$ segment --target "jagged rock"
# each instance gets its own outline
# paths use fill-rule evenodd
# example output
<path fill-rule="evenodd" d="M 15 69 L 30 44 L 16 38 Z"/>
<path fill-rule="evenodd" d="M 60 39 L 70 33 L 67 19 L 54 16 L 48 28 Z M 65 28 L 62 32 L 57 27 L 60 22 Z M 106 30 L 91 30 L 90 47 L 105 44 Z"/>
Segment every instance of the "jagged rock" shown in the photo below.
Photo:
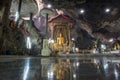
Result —
<path fill-rule="evenodd" d="M 111 0 L 107 2 L 102 1 L 98 0 L 98 3 L 95 2 L 91 3 L 91 1 L 87 0 L 79 0 L 82 2 L 77 2 L 77 0 L 69 2 L 67 1 L 69 0 L 62 0 L 64 4 L 59 5 L 60 0 L 57 0 L 58 3 L 58 4 L 53 2 L 54 6 L 57 6 L 52 10 L 54 10 L 56 14 L 55 17 L 58 14 L 63 14 L 68 16 L 73 19 L 75 23 L 74 28 L 75 30 L 72 31 L 82 30 L 81 29 L 86 31 L 86 36 L 90 35 L 92 37 L 97 38 L 104 42 L 108 41 L 109 38 L 114 38 L 119 40 L 120 34 L 120 13 L 120 9 L 119 0 L 113 1 L 115 0 Z M 22 5 L 20 16 L 22 18 L 27 18 L 29 21 L 29 14 L 31 11 L 34 15 L 33 17 L 37 19 L 39 19 L 37 18 L 43 19 L 44 17 L 40 15 L 40 10 L 45 7 L 46 7 L 47 4 L 44 4 L 51 1 L 52 0 L 23 0 Z M 39 36 L 38 35 L 40 32 L 36 30 L 32 27 L 28 27 L 30 26 L 26 27 L 30 33 L 33 39 L 33 42 L 35 42 L 37 41 Z M 10 16 L 16 17 L 15 16 L 15 14 L 17 10 L 18 1 L 20 0 L 13 0 L 12 5 L 10 11 Z M 107 14 L 103 12 L 104 8 L 103 6 L 107 5 L 105 4 L 107 3 L 111 4 L 111 7 L 115 8 L 110 10 L 112 11 L 108 14 Z M 21 35 L 11 35 L 11 37 L 7 35 L 7 39 L 8 37 L 10 41 L 12 41 L 12 37 L 17 37 L 15 38 L 19 41 Z M 79 11 L 82 7 L 86 9 L 85 14 L 81 15 L 79 12 Z M 76 35 L 73 31 L 73 36 L 77 37 L 81 37 L 78 35 L 84 34 L 78 31 L 78 32 Z M 45 21 L 39 20 L 37 21 L 40 21 L 42 25 L 38 25 L 44 27 L 45 23 Z M 56 9 L 60 9 L 58 10 L 62 12 L 61 13 L 57 13 Z M 8 32 L 11 34 L 18 34 L 16 33 Z M 70 3 L 73 2 L 73 4 L 68 5 L 68 3 Z M 2 7 L 0 7 L 0 11 L 2 11 Z M 67 8 L 70 6 L 72 6 L 72 8 Z M 40 27 L 36 26 L 38 30 L 38 28 Z M 85 36 L 82 36 L 86 39 L 88 39 L 84 37 Z M 5 2 L 7 2 L 6 0 Z M 37 44 L 36 42 L 35 44 Z M 63 8 L 60 8 L 61 7 Z M 102 30 L 104 31 L 101 31 Z"/>

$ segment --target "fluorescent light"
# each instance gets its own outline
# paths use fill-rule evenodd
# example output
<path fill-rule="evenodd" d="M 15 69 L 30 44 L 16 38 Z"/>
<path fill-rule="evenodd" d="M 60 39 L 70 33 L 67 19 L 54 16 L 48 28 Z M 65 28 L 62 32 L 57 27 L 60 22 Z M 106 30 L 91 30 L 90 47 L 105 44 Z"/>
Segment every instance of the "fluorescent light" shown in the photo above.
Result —
<path fill-rule="evenodd" d="M 30 37 L 27 37 L 26 47 L 29 49 L 31 49 L 31 42 Z"/>
<path fill-rule="evenodd" d="M 19 17 L 19 13 L 17 11 L 15 14 L 15 21 L 17 21 Z"/>

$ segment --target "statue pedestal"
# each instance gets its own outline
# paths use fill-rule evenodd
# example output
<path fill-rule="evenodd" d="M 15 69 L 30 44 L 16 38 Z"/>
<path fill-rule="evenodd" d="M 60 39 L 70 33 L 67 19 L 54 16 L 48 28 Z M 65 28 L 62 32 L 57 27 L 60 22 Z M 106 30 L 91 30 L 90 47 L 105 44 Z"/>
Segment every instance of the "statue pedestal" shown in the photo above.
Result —
<path fill-rule="evenodd" d="M 49 50 L 48 39 L 44 39 L 43 42 L 43 48 L 41 52 L 41 55 L 44 56 L 50 56 L 51 52 L 50 48 Z"/>

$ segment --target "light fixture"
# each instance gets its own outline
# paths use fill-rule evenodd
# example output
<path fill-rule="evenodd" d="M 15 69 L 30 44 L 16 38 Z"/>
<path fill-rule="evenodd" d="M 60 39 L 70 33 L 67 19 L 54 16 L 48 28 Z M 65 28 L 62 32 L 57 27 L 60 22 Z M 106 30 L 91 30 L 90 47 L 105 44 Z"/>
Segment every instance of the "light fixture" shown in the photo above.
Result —
<path fill-rule="evenodd" d="M 82 8 L 80 11 L 80 14 L 83 14 L 85 12 Z"/>
<path fill-rule="evenodd" d="M 54 40 L 53 39 L 49 39 L 48 42 L 49 43 L 54 43 Z"/>
<path fill-rule="evenodd" d="M 76 39 L 72 38 L 72 42 L 73 41 Z"/>
<path fill-rule="evenodd" d="M 73 78 L 76 78 L 76 74 L 73 74 Z"/>
<path fill-rule="evenodd" d="M 105 11 L 107 13 L 111 12 L 110 11 L 110 8 L 106 8 Z"/>
<path fill-rule="evenodd" d="M 104 50 L 106 49 L 106 45 L 102 44 L 101 45 L 101 49 L 105 49 Z"/>
<path fill-rule="evenodd" d="M 112 38 L 107 41 L 109 42 L 113 42 L 113 38 Z"/>
<path fill-rule="evenodd" d="M 31 41 L 30 37 L 27 37 L 26 47 L 29 49 L 31 49 Z"/>
<path fill-rule="evenodd" d="M 15 14 L 15 21 L 17 21 L 19 17 L 19 13 L 17 11 Z"/>
<path fill-rule="evenodd" d="M 108 67 L 108 63 L 104 64 L 104 66 L 105 71 Z"/>
<path fill-rule="evenodd" d="M 54 43 L 54 40 L 52 38 L 51 43 Z"/>
<path fill-rule="evenodd" d="M 77 68 L 80 64 L 78 61 L 76 64 Z"/>
<path fill-rule="evenodd" d="M 54 74 L 54 73 L 51 69 L 49 72 L 48 70 L 47 76 L 48 74 L 48 78 L 53 78 Z"/>
<path fill-rule="evenodd" d="M 52 6 L 53 5 L 49 4 L 48 3 L 47 8 L 51 8 Z"/>
<path fill-rule="evenodd" d="M 75 48 L 76 52 L 79 52 L 79 48 Z"/>

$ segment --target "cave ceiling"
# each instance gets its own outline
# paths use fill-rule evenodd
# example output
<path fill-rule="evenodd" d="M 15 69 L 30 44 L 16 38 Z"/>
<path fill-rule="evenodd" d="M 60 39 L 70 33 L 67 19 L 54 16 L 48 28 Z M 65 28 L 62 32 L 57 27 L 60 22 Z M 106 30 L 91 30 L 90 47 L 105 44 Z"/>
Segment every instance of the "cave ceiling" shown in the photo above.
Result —
<path fill-rule="evenodd" d="M 112 38 L 120 40 L 120 1 L 118 0 L 23 0 L 20 14 L 22 18 L 23 17 L 29 17 L 29 13 L 31 13 L 31 11 L 34 15 L 34 17 L 40 17 L 40 10 L 45 7 L 46 7 L 48 3 L 52 4 L 52 9 L 56 14 L 62 14 L 67 15 L 72 19 L 73 19 L 76 25 L 73 26 L 75 26 L 81 28 L 79 29 L 84 29 L 87 33 L 93 37 L 97 38 L 103 41 L 106 41 Z M 13 0 L 12 3 L 12 5 L 10 11 L 10 15 L 15 15 L 15 13 L 17 10 L 18 2 L 20 1 L 16 0 Z M 110 8 L 110 12 L 106 13 L 105 10 L 106 8 Z M 84 14 L 80 14 L 80 10 L 83 9 L 85 10 Z"/>

